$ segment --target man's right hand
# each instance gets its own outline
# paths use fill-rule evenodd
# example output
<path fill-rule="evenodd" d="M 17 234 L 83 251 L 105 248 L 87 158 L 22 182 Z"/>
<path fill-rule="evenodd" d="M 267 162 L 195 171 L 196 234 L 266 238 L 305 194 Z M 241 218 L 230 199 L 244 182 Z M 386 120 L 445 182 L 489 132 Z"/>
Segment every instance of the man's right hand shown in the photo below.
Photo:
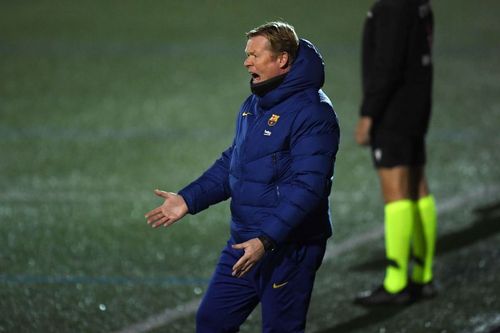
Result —
<path fill-rule="evenodd" d="M 175 193 L 162 191 L 157 189 L 154 191 L 156 195 L 165 199 L 162 205 L 152 210 L 145 215 L 148 224 L 155 228 L 162 226 L 167 227 L 171 225 L 183 217 L 188 213 L 188 208 L 186 203 L 184 199 L 179 195 Z"/>
<path fill-rule="evenodd" d="M 372 119 L 371 117 L 363 116 L 358 121 L 357 126 L 355 132 L 355 139 L 358 144 L 361 145 L 365 146 L 370 144 L 370 133 L 372 125 Z"/>

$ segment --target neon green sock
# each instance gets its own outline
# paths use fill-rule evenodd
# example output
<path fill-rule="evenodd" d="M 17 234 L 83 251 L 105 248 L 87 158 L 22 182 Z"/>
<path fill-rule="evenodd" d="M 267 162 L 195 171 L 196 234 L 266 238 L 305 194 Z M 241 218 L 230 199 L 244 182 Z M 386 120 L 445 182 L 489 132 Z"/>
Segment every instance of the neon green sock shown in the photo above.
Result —
<path fill-rule="evenodd" d="M 413 267 L 412 276 L 412 280 L 419 283 L 422 283 L 423 277 L 423 268 L 425 260 L 426 246 L 426 240 L 425 240 L 422 222 L 418 207 L 418 201 L 412 201 L 413 205 L 414 219 L 414 223 L 412 235 L 412 254 L 415 261 Z"/>
<path fill-rule="evenodd" d="M 437 217 L 435 201 L 433 196 L 429 195 L 418 200 L 415 205 L 416 207 L 416 217 L 414 227 L 413 240 L 413 252 L 417 260 L 417 261 L 413 268 L 412 276 L 412 280 L 418 283 L 427 283 L 431 281 L 433 277 L 432 269 L 434 256 L 437 230 Z"/>
<path fill-rule="evenodd" d="M 399 200 L 385 205 L 385 237 L 386 257 L 393 264 L 389 264 L 386 269 L 386 273 L 384 281 L 384 286 L 387 291 L 393 293 L 401 291 L 407 284 L 407 275 L 410 246 L 410 242 L 414 218 L 413 205 L 411 200 Z"/>

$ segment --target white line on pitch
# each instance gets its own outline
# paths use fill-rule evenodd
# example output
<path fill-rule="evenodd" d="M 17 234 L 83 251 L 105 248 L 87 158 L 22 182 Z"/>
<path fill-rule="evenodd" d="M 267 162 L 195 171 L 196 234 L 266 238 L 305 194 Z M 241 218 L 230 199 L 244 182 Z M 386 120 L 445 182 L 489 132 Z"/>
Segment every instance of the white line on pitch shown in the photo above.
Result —
<path fill-rule="evenodd" d="M 119 333 L 132 333 L 147 332 L 151 330 L 165 325 L 180 318 L 182 318 L 195 312 L 200 302 L 199 297 L 189 302 L 177 307 L 173 309 L 166 309 L 160 313 L 151 316 L 147 318 L 143 321 L 132 325 L 125 328 L 119 331 Z"/>
<path fill-rule="evenodd" d="M 324 261 L 330 260 L 335 257 L 365 243 L 382 237 L 384 233 L 384 229 L 383 224 L 375 227 L 355 237 L 350 238 L 340 243 L 336 244 L 332 242 L 329 242 L 330 244 L 325 255 Z M 458 196 L 445 200 L 441 203 L 437 201 L 438 215 L 447 213 L 460 207 L 470 201 L 475 199 L 479 199 L 491 197 L 500 194 L 500 187 L 496 186 L 492 186 L 488 187 L 484 187 L 474 191 L 470 191 Z"/>
<path fill-rule="evenodd" d="M 172 309 L 166 309 L 162 312 L 151 316 L 141 322 L 134 324 L 115 333 L 142 333 L 147 332 L 156 328 L 164 326 L 178 319 L 194 314 L 201 300 L 198 298 Z M 479 200 L 485 198 L 489 198 L 500 194 L 500 187 L 496 186 L 484 187 L 474 191 L 470 191 L 463 194 L 438 203 L 438 214 L 444 214 L 462 206 L 472 200 Z M 378 226 L 355 237 L 350 238 L 340 243 L 331 245 L 327 249 L 324 260 L 326 261 L 353 249 L 369 241 L 377 239 L 382 236 L 384 231 L 383 226 Z"/>

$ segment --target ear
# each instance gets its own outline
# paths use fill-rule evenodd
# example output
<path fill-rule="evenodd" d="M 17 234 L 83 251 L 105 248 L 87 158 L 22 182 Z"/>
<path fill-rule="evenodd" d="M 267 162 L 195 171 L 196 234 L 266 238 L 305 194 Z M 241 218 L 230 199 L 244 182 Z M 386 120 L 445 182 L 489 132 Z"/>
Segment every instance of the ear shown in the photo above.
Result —
<path fill-rule="evenodd" d="M 278 61 L 280 68 L 280 69 L 284 69 L 288 67 L 289 65 L 289 54 L 286 52 L 281 52 L 280 56 L 279 54 L 278 57 Z"/>

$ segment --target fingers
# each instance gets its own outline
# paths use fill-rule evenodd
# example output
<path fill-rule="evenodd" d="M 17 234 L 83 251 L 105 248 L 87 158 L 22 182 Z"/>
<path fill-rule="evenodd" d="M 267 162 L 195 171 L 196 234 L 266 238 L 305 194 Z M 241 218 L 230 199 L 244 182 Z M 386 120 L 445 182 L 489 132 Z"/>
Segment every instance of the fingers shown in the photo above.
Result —
<path fill-rule="evenodd" d="M 255 263 L 246 256 L 244 254 L 244 256 L 240 258 L 236 264 L 233 267 L 232 271 L 232 275 L 239 278 L 243 276 L 250 271 L 250 270 L 254 265 Z"/>
<path fill-rule="evenodd" d="M 146 219 L 148 224 L 155 224 L 162 219 L 166 217 L 167 217 L 161 210 L 155 211 L 157 210 L 154 210 L 149 213 L 145 215 Z"/>
<path fill-rule="evenodd" d="M 235 276 L 241 269 L 246 262 L 247 261 L 245 257 L 246 256 L 244 256 L 240 258 L 233 267 L 232 270 L 232 275 Z"/>
<path fill-rule="evenodd" d="M 233 249 L 241 250 L 245 251 L 243 255 L 235 264 L 232 269 L 232 275 L 237 277 L 241 277 L 250 271 L 255 265 L 262 257 L 264 255 L 264 251 L 262 243 L 259 239 L 255 238 L 242 243 L 238 244 L 231 245 Z"/>
<path fill-rule="evenodd" d="M 149 215 L 147 218 L 147 223 L 153 227 L 154 228 L 156 228 L 163 225 L 164 227 L 168 227 L 179 219 L 178 217 L 171 215 L 164 215 L 161 211 L 158 213 L 153 215 Z"/>
<path fill-rule="evenodd" d="M 158 221 L 166 216 L 160 213 L 158 214 L 156 214 L 147 218 L 147 223 L 151 225 L 151 224 L 155 224 Z"/>
<path fill-rule="evenodd" d="M 158 207 L 145 214 L 145 216 L 148 220 L 148 224 L 149 222 L 149 218 L 162 213 L 161 207 L 162 206 Z"/>
<path fill-rule="evenodd" d="M 156 189 L 154 192 L 157 195 L 165 199 L 165 203 L 161 206 L 154 209 L 145 214 L 146 219 L 148 224 L 155 228 L 162 226 L 166 227 L 170 225 L 175 222 L 179 218 L 177 218 L 164 209 L 164 205 L 166 204 L 166 201 L 171 194 L 167 192 Z"/>
<path fill-rule="evenodd" d="M 169 194 L 168 192 L 157 189 L 155 189 L 154 192 L 157 196 L 161 197 L 166 199 L 167 198 Z"/>
<path fill-rule="evenodd" d="M 155 228 L 162 225 L 167 226 L 168 226 L 177 220 L 174 216 L 166 215 L 164 213 L 161 209 L 161 207 L 159 207 L 149 212 L 145 215 L 147 223 L 153 227 L 154 228 Z M 170 222 L 172 223 L 167 223 Z"/>
<path fill-rule="evenodd" d="M 237 278 L 240 278 L 247 274 L 252 267 L 253 266 L 249 266 L 248 268 L 238 271 L 233 272 L 232 275 Z"/>
<path fill-rule="evenodd" d="M 164 216 L 152 224 L 152 227 L 155 228 L 156 228 L 162 225 L 165 227 L 169 226 L 172 223 L 168 223 L 172 220 L 168 217 L 166 216 Z"/>
<path fill-rule="evenodd" d="M 154 192 L 156 195 L 162 198 L 167 199 L 172 196 L 177 194 L 171 192 L 167 192 L 162 190 L 156 189 L 155 188 Z"/>
<path fill-rule="evenodd" d="M 246 247 L 244 243 L 240 243 L 242 244 L 236 244 L 232 245 L 232 248 L 235 249 L 244 249 Z"/>
<path fill-rule="evenodd" d="M 255 262 L 252 259 L 252 257 L 250 253 L 246 252 L 245 253 L 236 263 L 233 267 L 232 270 L 232 275 L 239 278 L 246 274 L 253 266 Z M 240 249 L 245 250 L 248 246 L 247 242 L 238 244 L 231 245 L 235 249 Z"/>

